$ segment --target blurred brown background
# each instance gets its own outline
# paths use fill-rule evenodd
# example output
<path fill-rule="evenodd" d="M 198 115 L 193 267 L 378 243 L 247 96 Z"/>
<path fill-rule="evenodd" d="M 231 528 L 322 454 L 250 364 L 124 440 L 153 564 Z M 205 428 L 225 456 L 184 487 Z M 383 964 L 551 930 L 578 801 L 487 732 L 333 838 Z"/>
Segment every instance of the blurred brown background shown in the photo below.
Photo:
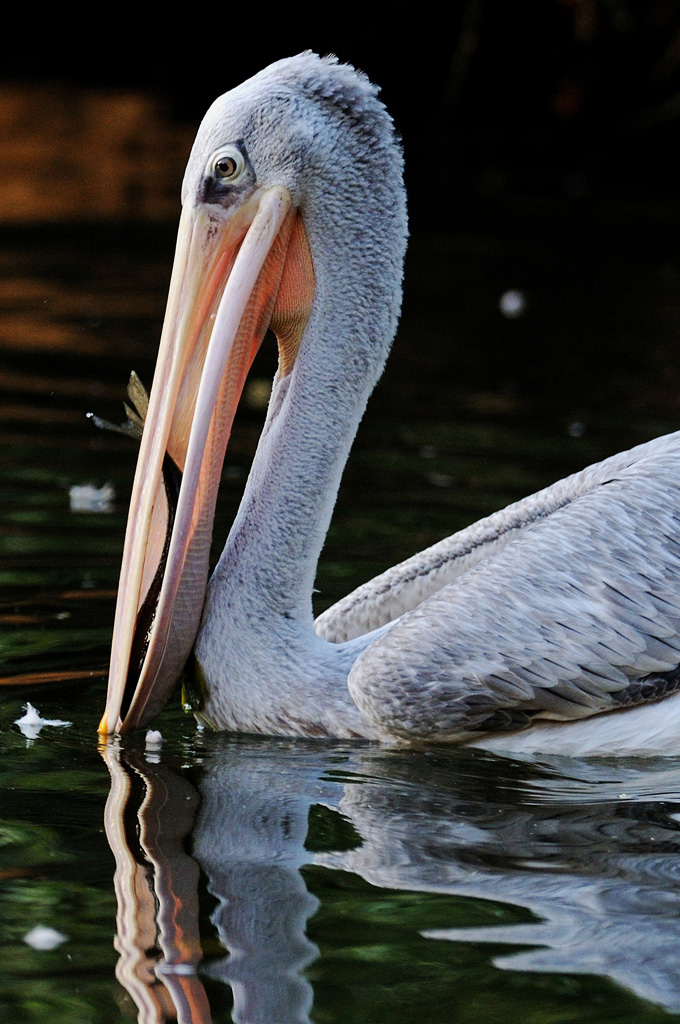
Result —
<path fill-rule="evenodd" d="M 306 48 L 332 53 L 364 69 L 379 85 L 404 139 L 413 215 L 440 218 L 460 196 L 511 197 L 518 194 L 608 195 L 620 189 L 640 195 L 678 192 L 677 124 L 680 111 L 680 10 L 675 0 L 465 0 L 443 6 L 400 1 L 389 3 L 302 5 L 246 12 L 238 6 L 180 11 L 178 18 L 155 6 L 130 14 L 112 7 L 98 26 L 64 12 L 36 16 L 31 11 L 7 37 L 0 75 L 0 224 L 78 218 L 161 219 L 176 215 L 178 183 L 195 125 L 213 98 L 271 61 Z M 442 188 L 454 187 L 442 204 Z"/>

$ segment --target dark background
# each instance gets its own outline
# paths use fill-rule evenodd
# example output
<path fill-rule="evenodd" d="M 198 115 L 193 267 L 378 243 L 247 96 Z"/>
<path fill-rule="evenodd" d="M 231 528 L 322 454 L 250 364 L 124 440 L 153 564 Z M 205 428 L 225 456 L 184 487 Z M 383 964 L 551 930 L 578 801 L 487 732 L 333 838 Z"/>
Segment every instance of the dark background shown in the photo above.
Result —
<path fill-rule="evenodd" d="M 427 186 L 443 182 L 482 195 L 610 192 L 614 190 L 676 192 L 678 183 L 677 120 L 680 109 L 680 10 L 675 0 L 470 0 L 435 6 L 398 0 L 394 3 L 277 5 L 271 9 L 238 5 L 180 7 L 174 17 L 167 8 L 140 8 L 133 16 L 119 7 L 88 9 L 79 18 L 60 11 L 46 15 L 27 11 L 25 32 L 19 28 L 6 38 L 0 75 L 5 79 L 147 89 L 165 101 L 176 119 L 196 123 L 214 97 L 274 60 L 306 48 L 333 53 L 366 71 L 378 83 L 404 140 L 414 216 L 441 215 L 441 208 L 433 209 Z"/>
<path fill-rule="evenodd" d="M 640 439 L 676 426 L 680 418 L 680 257 L 680 149 L 680 0 L 465 0 L 443 6 L 399 1 L 388 4 L 301 4 L 268 8 L 233 4 L 217 7 L 139 8 L 133 17 L 122 8 L 87 9 L 77 17 L 63 11 L 19 13 L 27 24 L 9 36 L 0 69 L 0 83 L 33 89 L 37 110 L 14 133 L 23 161 L 11 187 L 32 174 L 42 190 L 70 189 L 67 215 L 87 228 L 68 243 L 101 263 L 111 290 L 126 294 L 133 273 L 143 276 L 145 246 L 167 254 L 161 276 L 165 293 L 179 209 L 179 183 L 196 125 L 213 99 L 272 61 L 308 48 L 351 62 L 377 82 L 404 141 L 411 226 L 404 313 L 386 376 L 393 390 L 379 388 L 373 404 L 401 400 L 426 415 L 450 417 L 469 412 L 475 393 L 484 393 L 475 408 L 524 411 L 563 423 L 577 419 L 591 425 L 604 407 L 637 424 Z M 67 127 L 83 117 L 80 99 L 96 90 L 145 95 L 152 98 L 133 143 L 99 151 L 91 133 L 57 134 L 43 154 L 39 142 L 50 134 L 50 96 L 63 97 L 54 109 Z M 133 365 L 150 380 L 162 312 L 159 298 Z M 87 186 L 105 178 L 120 159 L 128 168 L 117 180 L 123 204 L 102 212 L 105 187 L 86 205 Z M 98 335 L 92 338 L 93 366 L 110 329 L 113 348 L 130 333 L 129 325 L 95 311 Z M 499 296 L 516 287 L 527 296 L 526 315 L 509 320 L 499 313 Z M 34 241 L 45 244 L 44 206 L 7 235 L 10 253 L 33 215 Z M 575 454 L 575 465 L 611 452 L 609 438 L 596 452 Z M 114 274 L 117 222 L 121 222 L 120 279 Z M 63 373 L 47 354 L 41 354 L 42 370 Z M 21 148 L 32 128 L 30 157 Z M 56 167 L 68 149 L 72 166 Z M 14 347 L 13 362 L 31 356 Z M 128 172 L 135 179 L 129 188 L 120 183 Z M 16 325 L 6 329 L 14 344 Z"/>

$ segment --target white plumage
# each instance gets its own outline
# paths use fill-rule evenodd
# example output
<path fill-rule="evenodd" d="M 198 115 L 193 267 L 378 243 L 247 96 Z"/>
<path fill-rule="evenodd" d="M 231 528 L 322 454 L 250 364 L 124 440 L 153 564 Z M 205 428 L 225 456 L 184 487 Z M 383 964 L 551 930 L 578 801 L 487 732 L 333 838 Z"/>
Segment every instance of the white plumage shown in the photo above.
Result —
<path fill-rule="evenodd" d="M 202 717 L 218 728 L 288 735 L 355 736 L 421 742 L 470 742 L 515 749 L 667 751 L 676 749 L 680 653 L 680 532 L 678 519 L 680 435 L 670 435 L 593 466 L 476 524 L 381 575 L 312 622 L 311 597 L 316 567 L 345 462 L 368 397 L 383 368 L 398 318 L 407 223 L 400 154 L 389 118 L 368 81 L 344 65 L 305 54 L 277 63 L 214 103 L 199 131 L 185 177 L 183 223 L 210 224 L 202 250 L 212 258 L 213 235 L 245 220 L 246 240 L 227 268 L 234 293 L 249 244 L 256 245 L 260 213 L 272 196 L 284 206 L 257 285 L 276 277 L 268 268 L 282 260 L 267 316 L 279 340 L 281 358 L 266 421 L 240 509 L 207 593 L 196 648 Z M 122 582 L 120 600 L 141 604 L 159 560 L 166 575 L 135 695 L 113 676 L 103 729 L 143 724 L 157 708 L 194 638 L 214 501 L 203 502 L 200 486 L 193 518 L 185 519 L 186 495 L 181 495 L 174 532 L 189 537 L 184 561 L 175 569 L 174 549 L 144 568 L 145 586 L 132 596 Z M 239 339 L 265 316 L 247 311 L 225 344 L 225 393 L 243 387 L 245 356 L 234 370 Z M 208 339 L 210 317 L 221 325 L 228 295 L 204 304 L 198 328 L 178 316 L 183 334 Z M 159 430 L 168 383 L 154 387 L 145 433 Z M 181 470 L 186 456 L 173 421 L 161 440 Z M 192 279 L 179 246 L 178 295 Z M 204 463 L 214 475 L 215 452 L 209 439 Z M 212 420 L 230 422 L 232 399 Z M 138 475 L 140 495 L 148 470 L 142 462 Z M 289 243 L 283 228 L 296 217 Z"/>

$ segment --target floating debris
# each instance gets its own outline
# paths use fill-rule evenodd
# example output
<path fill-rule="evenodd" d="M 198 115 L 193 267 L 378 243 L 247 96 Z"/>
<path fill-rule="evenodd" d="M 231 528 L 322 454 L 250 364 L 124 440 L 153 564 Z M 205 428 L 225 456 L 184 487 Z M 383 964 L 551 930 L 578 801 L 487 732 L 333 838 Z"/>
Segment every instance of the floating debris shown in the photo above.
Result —
<path fill-rule="evenodd" d="M 505 317 L 510 319 L 517 318 L 525 312 L 527 303 L 525 293 L 518 289 L 510 289 L 501 295 L 499 302 L 499 307 L 501 312 Z"/>
<path fill-rule="evenodd" d="M 453 482 L 453 477 L 447 474 L 433 472 L 425 474 L 425 480 L 432 485 L 439 488 L 447 488 L 452 486 Z"/>
<path fill-rule="evenodd" d="M 53 950 L 68 940 L 67 936 L 50 927 L 39 925 L 32 929 L 23 937 L 23 941 L 36 950 L 47 951 Z"/>
<path fill-rule="evenodd" d="M 106 513 L 112 513 L 116 494 L 114 486 L 110 483 L 104 484 L 101 488 L 97 488 L 93 483 L 74 485 L 69 489 L 70 512 L 83 512 Z"/>
<path fill-rule="evenodd" d="M 162 733 L 156 730 L 148 730 L 145 739 L 145 759 L 150 764 L 159 764 L 161 759 L 160 754 L 163 741 Z"/>
<path fill-rule="evenodd" d="M 41 718 L 40 713 L 29 703 L 24 705 L 26 714 L 15 722 L 24 736 L 29 739 L 36 739 L 39 735 L 40 731 L 46 726 L 57 727 L 68 727 L 72 725 L 71 722 L 56 720 L 48 720 Z"/>

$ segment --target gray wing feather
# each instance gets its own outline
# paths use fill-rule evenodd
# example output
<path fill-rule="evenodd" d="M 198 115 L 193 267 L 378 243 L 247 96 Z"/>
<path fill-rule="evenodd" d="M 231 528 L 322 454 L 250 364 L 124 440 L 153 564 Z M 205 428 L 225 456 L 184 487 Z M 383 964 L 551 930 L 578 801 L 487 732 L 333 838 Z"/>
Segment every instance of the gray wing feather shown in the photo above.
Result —
<path fill-rule="evenodd" d="M 639 686 L 628 692 L 633 682 L 649 674 L 674 672 L 680 663 L 680 434 L 673 434 L 606 461 L 562 483 L 569 485 L 570 499 L 528 522 L 502 545 L 401 618 L 359 657 L 348 680 L 352 695 L 362 712 L 389 734 L 414 739 L 461 741 L 481 732 L 525 726 L 537 717 L 572 721 L 639 699 Z"/>
<path fill-rule="evenodd" d="M 315 625 L 317 633 L 328 641 L 338 643 L 357 638 L 390 622 L 417 607 L 443 587 L 467 573 L 475 566 L 498 551 L 538 520 L 544 519 L 586 493 L 609 482 L 641 461 L 662 451 L 680 451 L 680 435 L 674 434 L 653 441 L 586 468 L 473 524 L 392 567 L 347 595 L 317 618 Z M 621 538 L 611 537 L 612 549 L 621 549 Z M 629 537 L 625 543 L 635 545 L 635 537 Z"/>

